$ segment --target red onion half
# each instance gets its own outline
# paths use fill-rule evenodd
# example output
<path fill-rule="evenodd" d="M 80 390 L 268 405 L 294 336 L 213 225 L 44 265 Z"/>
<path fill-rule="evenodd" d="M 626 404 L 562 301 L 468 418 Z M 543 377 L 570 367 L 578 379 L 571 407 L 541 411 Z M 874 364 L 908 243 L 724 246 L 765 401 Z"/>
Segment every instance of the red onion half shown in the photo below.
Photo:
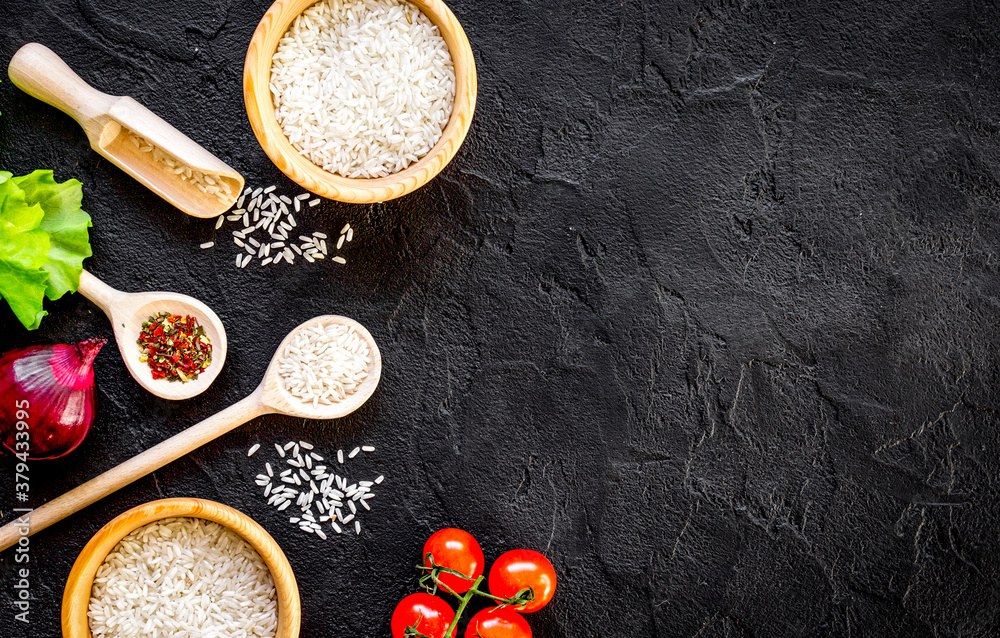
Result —
<path fill-rule="evenodd" d="M 95 413 L 93 361 L 107 340 L 101 337 L 95 337 L 74 345 L 34 346 L 5 353 L 0 359 L 0 439 L 4 447 L 21 457 L 33 460 L 54 459 L 68 454 L 84 440 L 91 426 Z"/>

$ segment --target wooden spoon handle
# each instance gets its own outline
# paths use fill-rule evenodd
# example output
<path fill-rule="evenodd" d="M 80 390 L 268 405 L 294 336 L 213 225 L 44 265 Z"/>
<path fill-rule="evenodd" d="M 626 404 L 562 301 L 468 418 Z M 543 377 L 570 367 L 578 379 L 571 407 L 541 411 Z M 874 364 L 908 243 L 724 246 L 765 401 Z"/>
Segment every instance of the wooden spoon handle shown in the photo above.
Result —
<path fill-rule="evenodd" d="M 102 309 L 109 318 L 116 303 L 121 302 L 126 294 L 111 287 L 84 269 L 81 273 L 79 284 L 77 291 Z"/>
<path fill-rule="evenodd" d="M 75 119 L 90 133 L 86 122 L 107 114 L 111 107 L 119 98 L 97 91 L 79 77 L 61 58 L 48 48 L 38 43 L 27 43 L 15 53 L 8 66 L 8 74 L 12 82 L 26 93 L 59 109 Z"/>
<path fill-rule="evenodd" d="M 191 452 L 225 433 L 254 418 L 273 410 L 264 405 L 261 399 L 261 387 L 249 396 L 229 407 L 113 468 L 26 514 L 27 525 L 16 520 L 0 528 L 0 552 L 17 543 L 22 536 L 31 535 L 44 529 L 142 477 Z"/>

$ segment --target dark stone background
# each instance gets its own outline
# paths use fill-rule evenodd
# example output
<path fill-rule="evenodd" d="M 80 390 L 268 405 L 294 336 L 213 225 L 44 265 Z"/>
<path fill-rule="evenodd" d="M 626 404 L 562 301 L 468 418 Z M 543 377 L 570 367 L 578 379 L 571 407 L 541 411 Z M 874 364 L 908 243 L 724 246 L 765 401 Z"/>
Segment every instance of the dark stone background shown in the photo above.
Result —
<path fill-rule="evenodd" d="M 204 299 L 224 318 L 231 340 L 227 366 L 208 393 L 181 404 L 154 400 L 131 380 L 112 345 L 96 361 L 101 412 L 88 441 L 67 459 L 32 466 L 32 503 L 36 506 L 245 396 L 255 387 L 282 336 L 304 319 L 328 312 L 350 315 L 371 328 L 386 360 L 381 388 L 361 411 L 333 424 L 274 417 L 256 420 L 32 539 L 32 625 L 16 628 L 3 607 L 2 635 L 53 636 L 59 632 L 58 604 L 72 561 L 93 532 L 127 508 L 163 496 L 200 496 L 248 512 L 279 540 L 296 571 L 304 604 L 303 636 L 387 636 L 391 609 L 416 586 L 414 565 L 425 537 L 442 526 L 461 526 L 478 537 L 489 561 L 511 547 L 536 548 L 551 557 L 561 581 L 553 604 L 529 618 L 536 636 L 988 636 L 998 624 L 998 596 L 1000 309 L 1000 10 L 995 2 L 588 2 L 452 0 L 477 55 L 481 91 L 472 132 L 455 160 L 431 185 L 403 199 L 372 207 L 325 203 L 301 221 L 333 233 L 348 219 L 359 231 L 344 268 L 332 263 L 236 271 L 225 234 L 214 251 L 196 247 L 213 236 L 212 222 L 185 217 L 96 155 L 72 119 L 0 83 L 0 167 L 18 174 L 42 167 L 82 180 L 94 225 L 89 270 L 123 290 L 178 289 Z M 267 1 L 3 0 L 0 22 L 0 61 L 28 41 L 45 42 L 102 91 L 133 96 L 245 174 L 249 183 L 297 193 L 260 150 L 245 117 L 241 92 L 242 56 Z M 354 469 L 387 475 L 362 534 L 321 541 L 296 531 L 257 496 L 247 447 L 305 437 L 325 451 L 370 442 L 379 450 Z M 51 305 L 40 330 L 29 334 L 3 308 L 1 348 L 112 335 L 108 321 L 90 302 L 75 294 Z M 11 504 L 12 464 L 0 464 L 0 504 Z M 10 553 L 5 554 L 3 600 L 13 596 Z"/>

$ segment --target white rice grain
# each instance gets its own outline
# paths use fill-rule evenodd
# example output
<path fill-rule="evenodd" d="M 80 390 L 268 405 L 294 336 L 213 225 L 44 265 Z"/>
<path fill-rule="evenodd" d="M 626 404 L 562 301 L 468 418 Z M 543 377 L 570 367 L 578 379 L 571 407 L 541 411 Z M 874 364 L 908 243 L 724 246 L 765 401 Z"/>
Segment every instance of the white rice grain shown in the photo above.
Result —
<path fill-rule="evenodd" d="M 285 388 L 289 393 L 307 403 L 329 405 L 341 401 L 356 391 L 367 377 L 371 360 L 368 345 L 350 326 L 334 324 L 327 326 L 317 325 L 304 328 L 297 333 L 286 347 L 279 362 L 279 372 Z M 338 458 L 342 461 L 343 452 L 339 451 Z"/>
<path fill-rule="evenodd" d="M 233 531 L 216 523 L 196 518 L 168 518 L 142 527 L 125 536 L 106 557 L 95 577 L 88 610 L 90 630 L 94 638 L 110 638 L 140 636 L 170 636 L 176 638 L 193 638 L 205 636 L 243 636 L 249 638 L 272 638 L 277 632 L 277 603 L 274 582 L 264 561 L 250 545 Z"/>
<path fill-rule="evenodd" d="M 401 170 L 428 153 L 439 139 L 452 113 L 456 86 L 453 60 L 437 27 L 413 4 L 404 0 L 321 0 L 298 16 L 280 41 L 272 60 L 270 86 L 277 120 L 293 147 L 322 169 L 351 178 L 382 177 Z"/>

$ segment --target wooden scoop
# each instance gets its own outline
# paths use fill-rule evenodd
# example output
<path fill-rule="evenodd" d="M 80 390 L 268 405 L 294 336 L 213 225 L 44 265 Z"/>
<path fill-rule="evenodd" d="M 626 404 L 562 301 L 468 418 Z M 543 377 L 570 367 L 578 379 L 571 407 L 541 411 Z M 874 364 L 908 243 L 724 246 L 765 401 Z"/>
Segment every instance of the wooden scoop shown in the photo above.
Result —
<path fill-rule="evenodd" d="M 381 356 L 373 337 L 361 324 L 347 317 L 328 315 L 312 319 L 300 325 L 283 340 L 272 359 L 261 384 L 246 398 L 89 481 L 26 514 L 27 525 L 15 520 L 0 528 L 0 552 L 17 543 L 20 537 L 38 532 L 228 432 L 256 417 L 270 413 L 279 413 L 308 419 L 332 419 L 342 417 L 358 409 L 373 393 L 379 381 L 381 372 Z M 304 328 L 340 324 L 352 327 L 368 345 L 371 359 L 367 376 L 355 392 L 340 402 L 316 407 L 293 396 L 284 389 L 278 366 L 286 347 L 299 330 Z"/>
<path fill-rule="evenodd" d="M 209 387 L 221 370 L 227 355 L 227 336 L 221 320 L 206 304 L 187 295 L 165 292 L 125 293 L 110 287 L 84 269 L 81 275 L 78 291 L 103 310 L 111 321 L 119 350 L 129 372 L 141 386 L 156 396 L 170 400 L 182 400 L 198 395 Z M 185 383 L 152 378 L 152 373 L 147 363 L 140 360 L 140 351 L 137 343 L 143 322 L 161 312 L 194 316 L 203 328 L 212 346 L 212 363 L 196 378 Z"/>
<path fill-rule="evenodd" d="M 50 49 L 38 43 L 28 43 L 18 50 L 9 63 L 8 74 L 13 83 L 27 93 L 59 109 L 72 117 L 84 128 L 93 149 L 177 208 L 190 215 L 204 218 L 215 217 L 229 209 L 240 195 L 244 185 L 244 177 L 132 98 L 113 96 L 97 91 L 86 83 Z"/>

